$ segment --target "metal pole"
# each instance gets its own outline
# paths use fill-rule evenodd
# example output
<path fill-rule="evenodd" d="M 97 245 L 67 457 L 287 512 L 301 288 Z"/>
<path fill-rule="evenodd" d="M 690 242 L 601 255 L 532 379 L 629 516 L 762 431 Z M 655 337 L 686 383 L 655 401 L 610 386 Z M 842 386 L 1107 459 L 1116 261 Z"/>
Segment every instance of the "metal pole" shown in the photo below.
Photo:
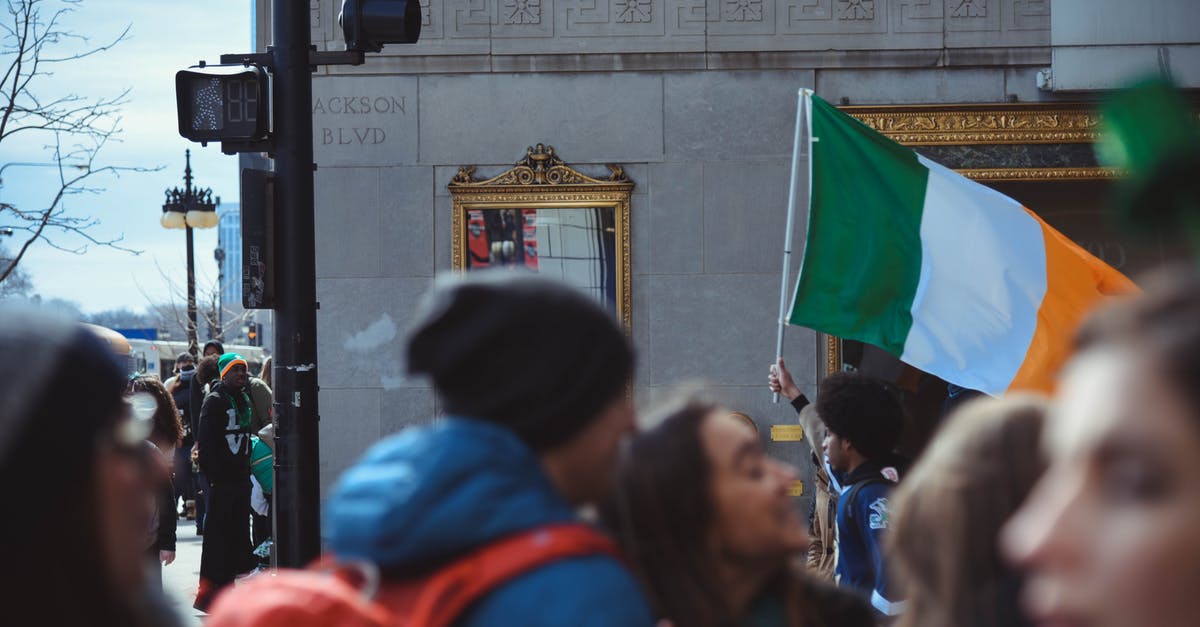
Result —
<path fill-rule="evenodd" d="M 187 285 L 188 296 L 187 315 L 187 327 L 188 351 L 194 357 L 198 355 L 197 320 L 197 313 L 195 291 L 194 255 L 193 238 L 193 229 L 188 225 L 186 229 Z"/>
<path fill-rule="evenodd" d="M 300 567 L 318 557 L 320 549 L 319 518 L 319 466 L 315 268 L 312 126 L 311 118 L 310 3 L 293 0 L 272 0 L 275 159 L 276 185 L 276 241 L 277 318 L 274 372 L 276 411 L 275 497 L 278 503 L 275 534 L 279 567 Z"/>
<path fill-rule="evenodd" d="M 197 322 L 197 316 L 195 292 L 194 254 L 193 239 L 193 228 L 185 223 L 186 237 L 187 283 L 187 327 L 188 351 L 194 357 L 198 355 Z M 185 212 L 191 210 L 195 199 L 192 187 L 192 172 L 190 166 L 190 150 L 185 150 Z"/>
<path fill-rule="evenodd" d="M 812 91 L 802 88 L 799 92 L 795 125 L 793 150 L 788 200 L 782 268 L 777 338 L 775 356 L 775 364 L 782 356 L 785 324 L 786 324 L 790 263 L 793 234 L 796 199 L 796 186 L 798 174 L 802 128 L 802 117 L 804 110 L 805 94 Z M 775 393 L 772 397 L 772 403 L 779 403 L 779 394 Z"/>

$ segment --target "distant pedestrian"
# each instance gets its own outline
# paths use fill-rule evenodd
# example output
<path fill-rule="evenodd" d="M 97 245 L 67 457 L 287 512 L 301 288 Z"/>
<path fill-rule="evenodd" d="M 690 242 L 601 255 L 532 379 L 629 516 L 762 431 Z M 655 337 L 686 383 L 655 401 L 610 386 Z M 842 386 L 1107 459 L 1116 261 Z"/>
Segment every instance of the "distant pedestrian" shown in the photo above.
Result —
<path fill-rule="evenodd" d="M 208 507 L 205 520 L 199 587 L 193 606 L 202 611 L 206 611 L 214 595 L 224 587 L 232 583 L 237 575 L 252 569 L 256 563 L 251 557 L 249 522 L 250 518 L 250 463 L 251 441 L 250 422 L 253 409 L 246 388 L 248 378 L 246 361 L 239 355 L 226 352 L 218 361 L 221 378 L 211 386 L 202 406 L 198 428 L 199 462 L 208 482 Z"/>
<path fill-rule="evenodd" d="M 219 355 L 205 355 L 198 363 L 190 394 L 191 415 L 194 440 L 191 452 L 193 480 L 196 492 L 196 535 L 203 535 L 205 518 L 207 510 L 208 483 L 203 471 L 199 465 L 199 419 L 204 397 L 208 394 L 211 384 L 219 379 L 218 361 Z"/>
<path fill-rule="evenodd" d="M 738 415 L 711 404 L 692 400 L 661 411 L 664 416 L 655 428 L 635 438 L 619 463 L 615 494 L 601 511 L 604 519 L 615 534 L 649 592 L 657 616 L 679 627 L 874 627 L 874 617 L 867 603 L 853 594 L 813 580 L 792 564 L 808 545 L 808 533 L 789 491 L 797 470 L 765 454 L 760 438 Z"/>
<path fill-rule="evenodd" d="M 251 435 L 251 513 L 252 521 L 251 544 L 256 549 L 272 536 L 271 514 L 273 493 L 273 473 L 274 453 L 267 439 Z M 264 435 L 274 432 L 269 425 Z"/>
<path fill-rule="evenodd" d="M 884 551 L 884 540 L 889 528 L 889 494 L 901 471 L 894 452 L 903 428 L 903 414 L 899 402 L 882 383 L 856 373 L 843 372 L 829 376 L 821 382 L 817 395 L 817 414 L 827 429 L 824 451 L 832 471 L 842 474 L 842 489 L 838 499 L 837 518 L 838 557 L 836 571 L 839 585 L 859 591 L 883 617 L 897 616 L 904 609 L 894 580 L 890 578 Z"/>
<path fill-rule="evenodd" d="M 173 400 L 162 383 L 152 376 L 140 376 L 131 380 L 126 392 L 134 398 L 135 408 L 143 398 L 149 403 L 148 411 L 152 412 L 151 417 L 152 428 L 147 440 L 151 457 L 150 463 L 162 465 L 165 476 L 170 476 L 175 457 L 175 452 L 182 440 L 183 428 Z M 167 481 L 154 499 L 154 516 L 148 531 L 146 549 L 146 558 L 151 567 L 151 581 L 161 586 L 161 567 L 172 563 L 175 559 L 177 518 L 172 482 Z"/>
<path fill-rule="evenodd" d="M 271 389 L 263 380 L 256 376 L 249 376 L 247 381 L 246 390 L 251 399 L 253 411 L 250 428 L 253 433 L 257 433 L 272 422 L 272 415 L 273 393 Z"/>
<path fill-rule="evenodd" d="M 1001 560 L 998 541 L 1000 528 L 1026 498 L 1046 466 L 1039 445 L 1047 401 L 1036 396 L 1013 396 L 999 399 L 985 398 L 965 402 L 939 429 L 921 456 L 891 497 L 892 514 L 889 561 L 898 577 L 907 606 L 898 627 L 1023 627 L 1031 624 L 1019 610 L 1018 597 L 1021 582 L 1017 572 Z"/>
<path fill-rule="evenodd" d="M 411 427 L 377 444 L 342 476 L 327 502 L 324 531 L 331 557 L 344 562 L 368 562 L 383 575 L 375 616 L 390 610 L 406 616 L 406 605 L 394 586 L 419 585 L 423 578 L 467 573 L 446 589 L 466 594 L 464 605 L 431 600 L 447 623 L 462 627 L 504 626 L 543 627 L 574 625 L 636 627 L 654 624 L 638 585 L 607 540 L 578 520 L 575 508 L 597 502 L 609 491 L 618 445 L 633 428 L 633 410 L 625 392 L 635 360 L 627 336 L 597 301 L 567 285 L 535 276 L 483 271 L 438 281 L 420 305 L 408 341 L 406 361 L 410 374 L 430 376 L 447 415 L 431 425 Z M 307 597 L 271 591 L 293 579 L 283 575 L 242 584 L 219 600 L 211 626 L 279 624 L 280 617 L 293 617 L 291 627 L 317 624 Z M 477 557 L 492 566 L 520 564 L 509 576 L 483 584 L 483 577 L 496 570 L 469 568 L 459 561 Z M 351 604 L 361 594 L 324 598 Z M 364 617 L 358 624 L 376 624 Z"/>
<path fill-rule="evenodd" d="M 192 425 L 191 397 L 196 371 L 194 358 L 189 352 L 181 352 L 175 359 L 175 374 L 164 382 L 164 386 L 173 399 L 183 431 L 183 436 L 179 444 L 175 449 L 173 468 L 173 479 L 175 487 L 175 500 L 182 500 L 185 514 L 190 518 L 195 517 L 195 508 L 196 490 L 190 457 L 195 440 Z"/>
<path fill-rule="evenodd" d="M 273 389 L 274 386 L 272 376 L 273 376 L 272 372 L 273 356 L 267 356 L 263 362 L 258 376 L 268 387 Z"/>
<path fill-rule="evenodd" d="M 161 627 L 179 624 L 159 594 L 147 585 L 143 560 L 150 498 L 168 477 L 148 462 L 144 441 L 150 422 L 134 420 L 123 395 L 126 384 L 124 369 L 107 345 L 82 326 L 56 318 L 46 312 L 0 308 L 0 413 L 0 491 L 6 507 L 0 519 L 0 547 L 5 575 L 0 591 L 3 601 L 0 621 L 6 625 L 103 626 Z M 70 393 L 62 393 L 61 381 L 70 381 Z M 72 486 L 67 499 L 63 487 Z"/>
<path fill-rule="evenodd" d="M 1050 465 L 1032 493 L 1003 531 L 1003 549 L 1011 561 L 1027 573 L 1022 605 L 1036 624 L 1180 627 L 1196 625 L 1200 619 L 1200 277 L 1193 269 L 1159 276 L 1144 283 L 1145 294 L 1107 306 L 1085 324 L 1077 339 L 1077 352 L 1064 371 L 1047 423 L 1042 445 Z"/>
<path fill-rule="evenodd" d="M 210 340 L 205 343 L 202 349 L 201 356 L 204 357 L 215 356 L 219 358 L 222 355 L 226 353 L 222 342 L 215 340 Z"/>

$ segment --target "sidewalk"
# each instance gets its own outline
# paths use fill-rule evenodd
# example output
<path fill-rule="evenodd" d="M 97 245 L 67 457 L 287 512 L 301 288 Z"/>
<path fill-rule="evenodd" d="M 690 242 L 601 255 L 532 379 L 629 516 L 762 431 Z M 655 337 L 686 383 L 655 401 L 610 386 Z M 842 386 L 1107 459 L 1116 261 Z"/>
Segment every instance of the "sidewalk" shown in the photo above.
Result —
<path fill-rule="evenodd" d="M 202 541 L 202 537 L 195 534 L 195 521 L 178 519 L 176 560 L 163 568 L 163 587 L 168 597 L 173 603 L 177 614 L 182 618 L 184 626 L 195 627 L 202 625 L 202 614 L 191 607 L 198 585 Z"/>

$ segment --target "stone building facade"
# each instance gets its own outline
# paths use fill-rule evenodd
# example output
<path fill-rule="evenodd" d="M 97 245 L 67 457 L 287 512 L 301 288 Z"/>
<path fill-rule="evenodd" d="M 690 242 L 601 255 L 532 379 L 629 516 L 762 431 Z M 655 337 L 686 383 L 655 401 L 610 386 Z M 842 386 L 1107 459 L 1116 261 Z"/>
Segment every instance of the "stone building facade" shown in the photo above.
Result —
<path fill-rule="evenodd" d="M 1025 171 L 1012 189 L 1063 200 L 1076 192 L 1036 188 L 1036 180 L 1103 180 L 1088 144 L 1094 139 L 1093 92 L 1056 92 L 1051 85 L 1056 11 L 1090 13 L 1137 3 L 1072 0 L 421 0 L 423 31 L 417 45 L 387 47 L 360 67 L 323 67 L 313 80 L 317 260 L 322 478 L 325 486 L 371 442 L 412 424 L 430 421 L 439 413 L 438 401 L 427 382 L 405 379 L 402 334 L 415 303 L 436 275 L 451 271 L 451 198 L 447 187 L 460 165 L 473 165 L 487 177 L 504 171 L 536 143 L 551 144 L 562 159 L 586 173 L 601 174 L 606 163 L 620 164 L 635 185 L 631 204 L 632 336 L 640 356 L 633 391 L 638 403 L 650 402 L 690 380 L 704 380 L 732 406 L 756 417 L 771 452 L 796 461 L 808 455 L 796 442 L 770 441 L 770 425 L 796 423 L 788 405 L 772 405 L 765 383 L 774 348 L 797 89 L 808 86 L 834 105 L 881 107 L 872 123 L 891 131 L 914 130 L 918 148 L 948 165 L 982 172 Z M 784 353 L 800 385 L 811 394 L 827 367 L 826 339 L 807 329 L 789 328 Z M 319 49 L 342 49 L 335 0 L 312 0 L 312 39 Z M 258 42 L 269 41 L 269 2 L 258 0 Z M 1200 37 L 1184 33 L 1175 58 L 1187 61 Z M 1166 10 L 1191 16 L 1197 9 L 1186 1 L 1162 0 Z M 804 236 L 804 213 L 796 223 L 795 273 Z M 960 133 L 936 142 L 940 130 Z M 1111 233 L 1096 235 L 1101 250 Z"/>

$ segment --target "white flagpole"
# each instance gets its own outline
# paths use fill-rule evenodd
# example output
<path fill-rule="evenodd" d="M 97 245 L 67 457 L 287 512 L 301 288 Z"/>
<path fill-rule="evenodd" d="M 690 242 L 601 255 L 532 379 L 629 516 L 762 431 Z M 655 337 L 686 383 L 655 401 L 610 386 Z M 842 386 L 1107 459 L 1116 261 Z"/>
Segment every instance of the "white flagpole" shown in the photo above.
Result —
<path fill-rule="evenodd" d="M 780 299 L 775 364 L 782 356 L 789 287 L 789 273 L 797 189 L 797 177 L 799 165 L 802 125 L 803 117 L 808 114 L 807 106 L 812 90 L 802 87 L 798 93 L 798 97 L 790 181 L 783 256 Z M 774 393 L 772 403 L 779 403 L 779 393 Z M 809 181 L 809 196 L 811 196 L 811 171 Z M 811 150 L 809 156 L 809 166 L 811 170 Z"/>

